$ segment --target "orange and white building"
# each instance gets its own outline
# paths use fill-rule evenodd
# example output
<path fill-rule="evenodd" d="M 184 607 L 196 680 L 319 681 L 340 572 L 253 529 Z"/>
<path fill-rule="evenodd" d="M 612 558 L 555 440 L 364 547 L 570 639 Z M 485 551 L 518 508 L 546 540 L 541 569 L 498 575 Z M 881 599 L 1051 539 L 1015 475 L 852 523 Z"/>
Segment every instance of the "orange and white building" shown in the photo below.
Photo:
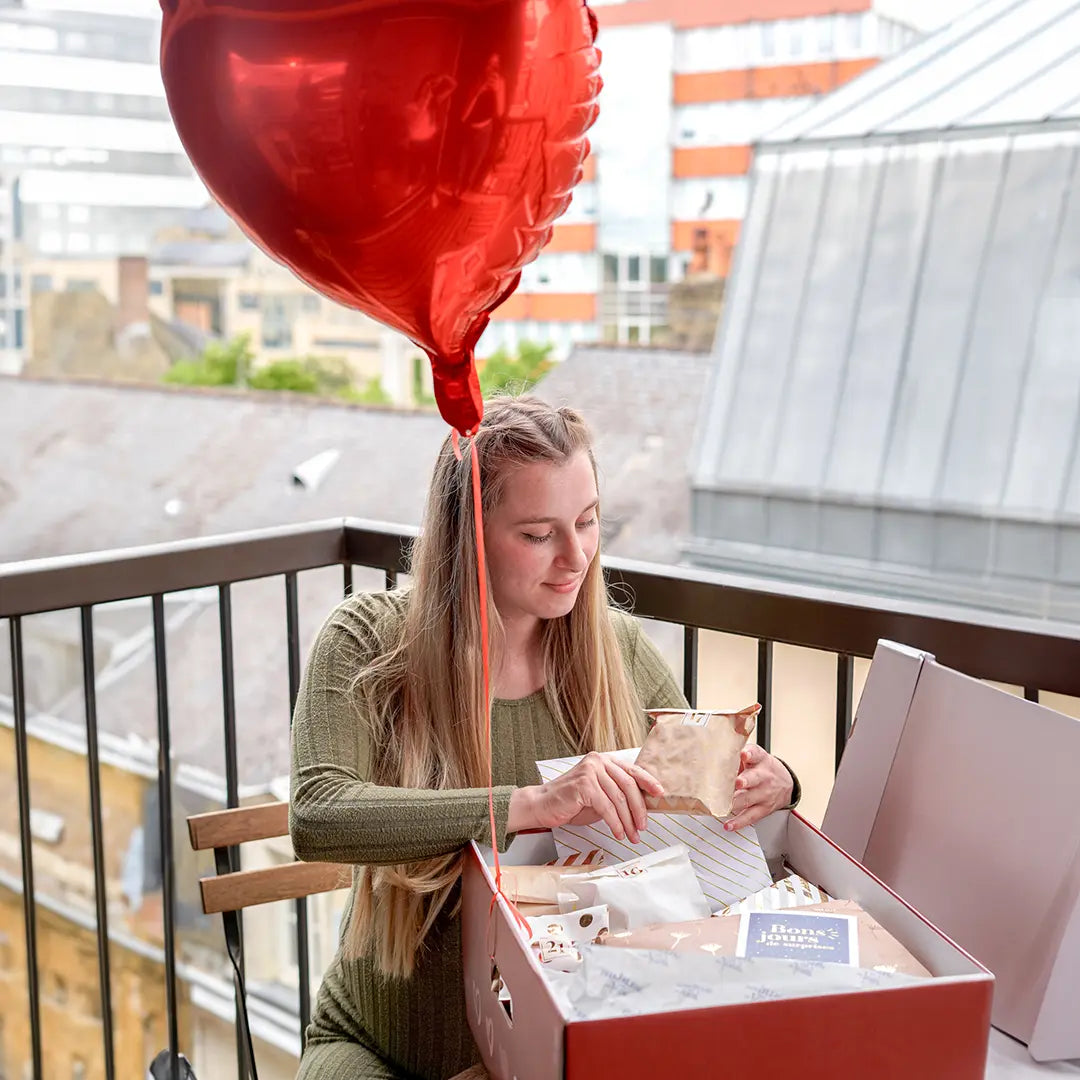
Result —
<path fill-rule="evenodd" d="M 594 150 L 568 213 L 557 224 L 551 244 L 523 273 L 518 291 L 497 311 L 481 343 L 480 354 L 528 341 L 553 343 L 561 356 L 576 342 L 600 340 L 623 343 L 649 343 L 665 322 L 667 284 L 680 279 L 692 263 L 725 277 L 746 208 L 752 147 L 769 131 L 969 5 L 973 0 L 718 0 L 593 0 L 599 20 L 604 83 L 600 117 L 590 136 Z"/>

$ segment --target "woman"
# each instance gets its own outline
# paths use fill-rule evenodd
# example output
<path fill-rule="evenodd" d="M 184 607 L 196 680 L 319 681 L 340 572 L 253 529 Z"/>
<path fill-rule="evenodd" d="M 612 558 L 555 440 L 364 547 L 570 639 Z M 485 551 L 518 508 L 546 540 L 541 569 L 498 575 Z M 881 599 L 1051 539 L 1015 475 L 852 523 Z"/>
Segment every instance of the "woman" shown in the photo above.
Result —
<path fill-rule="evenodd" d="M 298 1080 L 354 1080 L 409 1076 L 443 1080 L 479 1060 L 465 1013 L 457 908 L 462 846 L 490 839 L 486 731 L 470 465 L 467 441 L 460 461 L 446 440 L 437 459 L 421 537 L 413 548 L 411 589 L 353 597 L 333 612 L 313 645 L 295 713 L 290 829 L 298 857 L 358 864 L 339 951 L 320 988 Z M 521 396 L 491 402 L 475 439 L 482 477 L 484 529 L 491 597 L 492 745 L 497 842 L 501 851 L 517 830 L 605 820 L 617 836 L 635 840 L 647 823 L 643 793 L 661 793 L 656 780 L 634 765 L 622 766 L 596 752 L 641 744 L 645 731 L 643 708 L 687 707 L 668 667 L 634 620 L 609 606 L 598 556 L 599 512 L 596 471 L 587 429 L 578 413 Z M 736 825 L 748 824 L 791 802 L 793 778 L 779 760 L 751 747 L 740 775 Z M 539 784 L 535 761 L 589 751 L 577 768 L 546 784 Z"/>

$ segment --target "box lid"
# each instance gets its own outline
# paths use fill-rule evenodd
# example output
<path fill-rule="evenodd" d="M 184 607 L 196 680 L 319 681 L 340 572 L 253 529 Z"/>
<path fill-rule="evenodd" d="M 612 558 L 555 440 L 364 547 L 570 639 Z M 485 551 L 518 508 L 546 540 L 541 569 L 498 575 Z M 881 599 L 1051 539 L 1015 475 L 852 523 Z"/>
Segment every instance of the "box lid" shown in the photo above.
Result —
<path fill-rule="evenodd" d="M 1034 1057 L 1080 1057 L 1080 1031 L 1065 1030 L 1064 1019 L 1080 997 L 1080 820 L 1074 799 L 1080 770 L 1080 722 L 939 665 L 930 654 L 881 641 L 876 652 L 823 823 L 824 831 L 996 974 L 994 1024 L 1027 1043 Z"/>

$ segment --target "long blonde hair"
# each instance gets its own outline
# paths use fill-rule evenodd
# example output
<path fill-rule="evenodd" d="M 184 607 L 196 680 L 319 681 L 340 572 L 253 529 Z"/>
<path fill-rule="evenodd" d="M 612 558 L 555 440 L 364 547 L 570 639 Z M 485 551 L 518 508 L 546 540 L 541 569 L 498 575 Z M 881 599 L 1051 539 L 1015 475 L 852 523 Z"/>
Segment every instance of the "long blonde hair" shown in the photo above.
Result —
<path fill-rule="evenodd" d="M 448 437 L 437 458 L 421 534 L 411 552 L 411 584 L 400 640 L 358 674 L 353 687 L 357 703 L 366 716 L 375 753 L 372 781 L 381 785 L 436 789 L 487 788 L 488 770 L 480 624 L 469 441 L 462 440 L 462 460 L 457 460 Z M 579 752 L 634 746 L 641 736 L 641 706 L 627 674 L 608 612 L 608 598 L 598 552 L 588 569 L 576 603 L 568 615 L 543 622 L 541 632 L 546 701 L 560 734 Z M 461 876 L 461 852 L 402 865 L 359 868 L 345 950 L 349 956 L 372 955 L 385 974 L 406 977 L 413 972 L 418 951 Z M 533 462 L 565 463 L 577 452 L 586 451 L 595 468 L 589 432 L 580 414 L 569 408 L 556 408 L 532 396 L 491 400 L 475 438 L 480 467 L 484 514 L 497 504 L 516 467 Z M 502 638 L 497 609 L 489 600 L 492 670 L 497 670 Z"/>

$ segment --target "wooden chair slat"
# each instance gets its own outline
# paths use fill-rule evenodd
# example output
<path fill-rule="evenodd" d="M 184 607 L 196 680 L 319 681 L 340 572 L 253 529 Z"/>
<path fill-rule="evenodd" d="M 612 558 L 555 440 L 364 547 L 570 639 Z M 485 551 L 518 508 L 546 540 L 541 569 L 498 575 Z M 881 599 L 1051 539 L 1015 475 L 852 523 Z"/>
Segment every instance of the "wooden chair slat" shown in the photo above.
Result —
<path fill-rule="evenodd" d="M 252 841 L 288 835 L 288 802 L 274 802 L 254 806 L 229 809 L 190 816 L 187 820 L 192 849 L 201 850 L 219 847 L 229 847 Z"/>
<path fill-rule="evenodd" d="M 203 909 L 207 915 L 281 900 L 294 899 L 351 886 L 352 869 L 351 865 L 316 862 L 297 862 L 274 867 L 236 872 L 200 880 Z"/>

